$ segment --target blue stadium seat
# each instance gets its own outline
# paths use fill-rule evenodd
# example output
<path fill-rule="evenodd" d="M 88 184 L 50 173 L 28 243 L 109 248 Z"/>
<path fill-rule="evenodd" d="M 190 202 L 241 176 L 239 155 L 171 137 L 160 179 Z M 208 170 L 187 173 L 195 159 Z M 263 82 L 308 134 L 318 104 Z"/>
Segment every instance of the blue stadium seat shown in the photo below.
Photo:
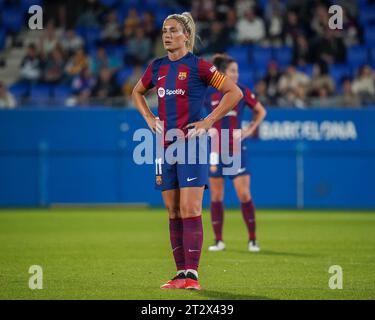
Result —
<path fill-rule="evenodd" d="M 6 7 L 2 12 L 2 19 L 3 25 L 7 31 L 17 33 L 21 30 L 24 25 L 24 13 L 16 8 L 10 7 Z"/>
<path fill-rule="evenodd" d="M 101 29 L 100 27 L 85 27 L 84 38 L 87 46 L 90 47 L 97 44 L 97 41 L 100 39 Z"/>
<path fill-rule="evenodd" d="M 4 49 L 5 47 L 6 33 L 4 29 L 0 29 L 0 51 Z"/>
<path fill-rule="evenodd" d="M 42 6 L 43 4 L 43 0 L 21 0 L 20 2 L 22 10 L 27 13 L 30 6 L 31 7 L 33 5 L 37 5 Z"/>
<path fill-rule="evenodd" d="M 118 4 L 118 0 L 100 0 L 100 2 L 103 6 L 110 7 L 110 8 L 114 7 Z"/>
<path fill-rule="evenodd" d="M 288 65 L 292 62 L 293 52 L 292 53 L 292 48 L 288 47 L 282 47 L 278 48 L 274 48 L 273 50 L 273 54 L 274 58 L 278 63 L 279 65 L 284 67 Z"/>
<path fill-rule="evenodd" d="M 53 95 L 56 101 L 57 100 L 64 100 L 72 95 L 72 90 L 70 86 L 64 85 L 58 85 L 54 87 L 53 88 Z"/>
<path fill-rule="evenodd" d="M 117 85 L 121 87 L 124 84 L 127 79 L 131 74 L 133 70 L 131 69 L 133 68 L 124 68 L 120 70 L 119 70 L 116 76 L 116 81 Z"/>
<path fill-rule="evenodd" d="M 252 60 L 253 64 L 258 65 L 263 65 L 261 64 L 267 65 L 272 58 L 272 49 L 270 48 L 266 48 L 257 46 L 252 49 Z"/>
<path fill-rule="evenodd" d="M 297 66 L 297 70 L 300 71 L 304 73 L 310 77 L 312 77 L 313 71 L 313 64 L 307 64 L 305 65 Z"/>
<path fill-rule="evenodd" d="M 370 55 L 372 64 L 374 64 L 375 62 L 375 47 L 371 47 L 373 48 L 370 48 Z"/>
<path fill-rule="evenodd" d="M 44 102 L 50 98 L 51 94 L 51 86 L 46 84 L 38 84 L 31 86 L 30 94 L 30 98 L 33 100 L 38 101 L 42 101 Z"/>
<path fill-rule="evenodd" d="M 268 65 L 256 65 L 254 68 L 254 78 L 257 82 L 261 80 L 266 76 L 268 67 L 266 66 Z"/>
<path fill-rule="evenodd" d="M 364 31 L 364 39 L 366 44 L 370 45 L 374 45 L 375 41 L 375 26 L 371 26 L 373 27 L 367 27 Z"/>
<path fill-rule="evenodd" d="M 241 68 L 249 64 L 249 55 L 248 48 L 241 46 L 236 46 L 228 48 L 227 53 L 229 55 L 235 59 L 238 63 Z"/>
<path fill-rule="evenodd" d="M 30 86 L 26 83 L 22 83 L 16 83 L 10 86 L 9 89 L 9 90 L 15 97 L 19 98 L 30 95 L 29 94 Z"/>
<path fill-rule="evenodd" d="M 340 86 L 341 82 L 344 77 L 351 77 L 352 75 L 351 68 L 346 64 L 331 64 L 333 65 L 329 65 L 329 72 L 336 84 L 336 86 Z"/>
<path fill-rule="evenodd" d="M 373 6 L 367 6 L 359 11 L 359 20 L 360 24 L 364 27 L 375 24 L 375 5 L 371 5 Z"/>
<path fill-rule="evenodd" d="M 354 46 L 349 48 L 348 47 L 347 61 L 351 67 L 355 68 L 361 65 L 369 63 L 368 62 L 368 55 L 367 48 L 362 46 Z"/>
<path fill-rule="evenodd" d="M 254 77 L 253 72 L 248 70 L 243 71 L 241 70 L 239 74 L 239 83 L 249 87 L 252 88 L 254 87 Z"/>

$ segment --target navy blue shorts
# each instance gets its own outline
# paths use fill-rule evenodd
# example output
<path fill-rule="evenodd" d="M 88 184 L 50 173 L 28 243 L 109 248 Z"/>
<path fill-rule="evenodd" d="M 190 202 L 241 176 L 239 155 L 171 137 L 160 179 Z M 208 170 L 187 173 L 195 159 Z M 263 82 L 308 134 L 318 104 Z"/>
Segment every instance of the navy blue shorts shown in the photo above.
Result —
<path fill-rule="evenodd" d="M 228 174 L 225 172 L 225 168 L 227 169 L 233 166 L 233 164 L 228 164 L 224 162 L 221 155 L 215 154 L 217 155 L 211 154 L 210 157 L 210 162 L 209 177 L 229 177 L 231 180 L 239 176 L 246 175 L 250 174 L 247 163 L 247 149 L 244 143 L 241 147 L 241 152 L 238 159 L 240 164 L 238 168 L 235 169 L 235 171 Z"/>
<path fill-rule="evenodd" d="M 208 188 L 208 179 L 209 163 L 208 159 L 209 155 L 209 147 L 200 145 L 197 143 L 196 148 L 196 152 L 189 154 L 187 144 L 184 144 L 185 153 L 182 161 L 177 160 L 177 161 L 171 164 L 170 161 L 162 160 L 160 156 L 155 159 L 155 189 L 163 191 L 188 187 L 203 187 Z M 164 159 L 166 159 L 166 150 L 163 149 Z"/>

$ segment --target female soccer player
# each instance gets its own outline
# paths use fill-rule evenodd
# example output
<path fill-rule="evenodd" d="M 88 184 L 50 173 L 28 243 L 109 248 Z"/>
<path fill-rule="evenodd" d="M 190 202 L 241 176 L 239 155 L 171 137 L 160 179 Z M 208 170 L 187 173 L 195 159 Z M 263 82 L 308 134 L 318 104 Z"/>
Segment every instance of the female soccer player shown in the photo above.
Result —
<path fill-rule="evenodd" d="M 226 165 L 224 164 L 220 153 L 214 151 L 210 158 L 210 176 L 211 206 L 211 220 L 215 235 L 216 240 L 215 245 L 209 247 L 209 251 L 220 251 L 225 249 L 222 233 L 224 217 L 224 208 L 223 204 L 224 194 L 224 180 L 223 169 Z M 244 108 L 246 106 L 250 107 L 253 112 L 253 120 L 249 126 L 241 131 L 241 141 L 253 135 L 259 125 L 266 116 L 266 111 L 260 102 L 259 103 L 249 88 L 239 85 L 243 93 L 243 97 L 233 110 L 220 120 L 213 125 L 219 132 L 223 129 L 229 129 L 230 134 L 229 149 L 233 149 L 233 129 L 240 129 Z M 246 146 L 241 142 L 241 152 L 240 157 L 241 165 L 236 174 L 228 176 L 232 181 L 241 205 L 242 214 L 248 230 L 249 237 L 248 250 L 252 252 L 261 251 L 257 243 L 255 229 L 256 224 L 255 219 L 255 210 L 250 191 L 250 175 L 246 163 Z M 213 63 L 219 71 L 237 83 L 239 75 L 237 62 L 232 58 L 226 55 L 218 54 L 214 56 Z M 222 93 L 212 88 L 207 94 L 205 104 L 211 113 L 217 106 L 217 102 L 221 99 Z"/>
<path fill-rule="evenodd" d="M 192 139 L 208 129 L 218 120 L 231 110 L 240 100 L 243 95 L 241 91 L 232 80 L 217 71 L 215 66 L 193 54 L 195 34 L 195 25 L 190 13 L 168 15 L 163 24 L 162 39 L 167 55 L 161 58 L 156 59 L 149 65 L 144 74 L 133 90 L 132 97 L 135 104 L 152 131 L 165 134 L 169 129 L 181 129 L 186 137 Z M 169 214 L 169 220 L 170 240 L 178 274 L 160 288 L 167 289 L 182 288 L 191 289 L 200 289 L 197 272 L 200 258 L 203 238 L 202 222 L 201 217 L 203 192 L 208 183 L 208 164 L 186 164 L 177 162 L 173 164 L 156 160 L 156 188 L 162 191 L 162 195 L 165 206 Z M 204 96 L 208 86 L 213 86 L 223 94 L 222 98 L 217 108 L 202 120 Z M 156 87 L 158 96 L 158 118 L 151 112 L 144 97 L 145 93 L 152 87 Z M 169 144 L 164 140 L 164 146 Z"/>

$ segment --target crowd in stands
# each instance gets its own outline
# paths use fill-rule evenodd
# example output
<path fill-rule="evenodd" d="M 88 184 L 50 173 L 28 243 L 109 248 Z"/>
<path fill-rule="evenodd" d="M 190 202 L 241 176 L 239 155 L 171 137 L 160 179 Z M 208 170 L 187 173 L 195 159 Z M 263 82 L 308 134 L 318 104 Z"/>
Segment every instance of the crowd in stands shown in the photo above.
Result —
<path fill-rule="evenodd" d="M 80 105 L 105 104 L 122 106 L 131 105 L 130 95 L 133 87 L 139 79 L 148 63 L 155 57 L 165 55 L 161 39 L 161 26 L 164 18 L 170 13 L 191 11 L 196 21 L 198 35 L 196 53 L 208 59 L 216 52 L 227 52 L 238 61 L 240 68 L 240 82 L 249 86 L 266 106 L 307 108 L 312 107 L 357 107 L 375 104 L 375 0 L 338 0 L 334 2 L 343 7 L 343 29 L 329 29 L 328 22 L 331 16 L 328 10 L 331 0 L 309 0 L 305 1 L 291 0 L 207 0 L 203 1 L 195 0 L 75 0 L 76 4 L 82 3 L 85 7 L 74 15 L 63 1 L 58 1 L 55 9 L 50 12 L 44 30 L 40 32 L 39 41 L 28 45 L 25 49 L 25 55 L 20 66 L 17 82 L 7 91 L 4 85 L 0 83 L 0 107 L 14 107 L 15 103 L 12 94 L 21 102 L 47 99 L 55 103 L 61 99 L 68 105 Z M 3 6 L 7 5 L 7 0 L 3 0 Z"/>

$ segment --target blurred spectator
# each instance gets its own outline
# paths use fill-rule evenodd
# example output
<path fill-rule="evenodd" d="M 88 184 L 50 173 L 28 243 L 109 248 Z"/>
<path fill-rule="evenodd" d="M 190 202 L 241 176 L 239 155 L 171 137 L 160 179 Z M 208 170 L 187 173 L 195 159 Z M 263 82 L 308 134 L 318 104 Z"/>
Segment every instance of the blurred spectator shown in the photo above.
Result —
<path fill-rule="evenodd" d="M 293 11 L 288 11 L 285 23 L 284 24 L 283 37 L 284 35 L 284 41 L 287 46 L 293 46 L 296 41 L 298 35 L 303 34 L 304 34 L 304 29 L 300 26 L 299 21 L 297 14 Z"/>
<path fill-rule="evenodd" d="M 237 24 L 238 38 L 239 43 L 257 43 L 264 39 L 266 34 L 265 31 L 265 27 L 264 23 L 262 19 L 256 16 L 253 9 L 250 9 L 245 12 L 244 17 L 239 20 Z"/>
<path fill-rule="evenodd" d="M 49 55 L 46 62 L 44 70 L 43 80 L 48 83 L 57 83 L 63 79 L 65 67 L 65 59 L 64 54 L 61 48 L 62 47 L 56 46 L 53 50 Z"/>
<path fill-rule="evenodd" d="M 205 37 L 205 45 L 203 49 L 201 50 L 201 54 L 205 53 L 205 54 L 209 53 L 213 54 L 214 53 L 223 53 L 227 48 L 230 44 L 229 34 L 225 32 L 224 31 L 224 27 L 222 23 L 218 21 L 214 21 L 211 25 L 210 29 L 208 33 L 208 37 Z"/>
<path fill-rule="evenodd" d="M 25 56 L 22 60 L 20 69 L 20 73 L 19 73 L 21 82 L 22 81 L 29 82 L 36 82 L 40 79 L 42 70 L 42 63 L 38 53 L 37 50 L 36 46 L 34 44 L 30 44 L 27 49 L 26 55 Z"/>
<path fill-rule="evenodd" d="M 225 31 L 224 31 L 227 35 L 229 39 L 230 45 L 232 45 L 236 43 L 237 39 L 237 28 L 236 30 L 237 18 L 236 11 L 233 9 L 229 9 L 227 12 L 226 16 L 225 27 Z"/>
<path fill-rule="evenodd" d="M 338 106 L 349 107 L 357 107 L 361 105 L 361 103 L 360 99 L 357 95 L 353 93 L 352 87 L 352 83 L 350 79 L 344 79 L 343 82 L 342 86 L 343 94 L 337 97 L 337 101 L 336 101 Z"/>
<path fill-rule="evenodd" d="M 294 88 L 288 88 L 284 95 L 279 98 L 278 101 L 278 105 L 284 107 L 294 107 L 303 109 L 307 106 L 305 86 L 301 85 L 298 85 Z"/>
<path fill-rule="evenodd" d="M 256 1 L 254 0 L 237 0 L 235 5 L 237 14 L 237 16 L 242 18 L 247 11 L 250 10 L 254 9 L 256 5 Z"/>
<path fill-rule="evenodd" d="M 112 70 L 119 68 L 121 64 L 121 61 L 120 61 L 114 57 L 108 55 L 105 48 L 101 46 L 97 48 L 96 53 L 94 58 L 90 60 L 91 72 L 95 75 L 99 73 L 102 68 L 108 68 Z"/>
<path fill-rule="evenodd" d="M 16 101 L 12 94 L 10 93 L 4 83 L 0 82 L 0 109 L 12 109 L 16 107 Z"/>
<path fill-rule="evenodd" d="M 81 73 L 82 71 L 83 70 L 89 66 L 89 59 L 85 52 L 83 48 L 79 48 L 75 53 L 70 59 L 67 64 L 65 70 L 68 76 L 72 77 Z"/>
<path fill-rule="evenodd" d="M 288 66 L 285 73 L 281 76 L 279 81 L 278 84 L 278 90 L 281 94 L 285 94 L 288 91 L 297 89 L 297 87 L 302 86 L 307 87 L 310 81 L 310 78 L 305 74 L 297 70 L 295 66 Z"/>
<path fill-rule="evenodd" d="M 127 16 L 124 21 L 123 35 L 126 40 L 134 36 L 137 29 L 141 22 L 137 12 L 136 9 L 132 8 L 133 9 L 130 9 Z"/>
<path fill-rule="evenodd" d="M 111 10 L 106 16 L 106 22 L 102 32 L 101 33 L 101 42 L 104 44 L 116 44 L 120 42 L 121 38 L 121 33 L 119 24 L 117 18 L 117 14 L 115 10 Z"/>
<path fill-rule="evenodd" d="M 323 4 L 318 4 L 315 9 L 312 18 L 310 27 L 315 34 L 320 37 L 324 35 L 326 31 L 328 25 L 329 17 L 328 8 Z"/>
<path fill-rule="evenodd" d="M 255 88 L 256 96 L 257 100 L 261 102 L 264 106 L 267 106 L 271 104 L 271 100 L 268 98 L 267 93 L 267 86 L 266 81 L 262 80 L 257 83 Z"/>
<path fill-rule="evenodd" d="M 311 106 L 316 107 L 334 107 L 336 104 L 336 98 L 329 95 L 329 91 L 327 87 L 327 86 L 322 85 L 324 86 L 319 87 L 317 92 L 317 96 L 310 99 L 310 102 Z"/>
<path fill-rule="evenodd" d="M 375 101 L 375 79 L 374 72 L 370 66 L 364 65 L 359 69 L 358 74 L 353 81 L 352 87 L 353 93 L 359 96 L 364 104 L 371 103 Z"/>
<path fill-rule="evenodd" d="M 103 99 L 113 97 L 119 95 L 119 91 L 112 73 L 110 69 L 106 68 L 101 68 L 99 74 L 98 80 L 93 88 L 92 93 L 93 96 L 97 98 Z"/>
<path fill-rule="evenodd" d="M 311 51 L 310 45 L 305 36 L 302 33 L 297 35 L 295 41 L 296 39 L 293 49 L 293 63 L 297 65 L 305 65 L 312 62 Z"/>
<path fill-rule="evenodd" d="M 313 73 L 311 81 L 309 87 L 309 95 L 317 96 L 319 93 L 320 89 L 324 87 L 327 92 L 327 93 L 330 97 L 335 91 L 335 84 L 332 78 L 329 74 L 328 68 L 326 63 L 322 62 L 320 63 L 315 63 L 313 67 Z"/>
<path fill-rule="evenodd" d="M 125 96 L 126 97 L 130 97 L 133 89 L 136 84 L 142 76 L 144 71 L 142 65 L 143 64 L 136 63 L 131 74 L 123 85 L 122 90 L 122 91 Z"/>
<path fill-rule="evenodd" d="M 266 75 L 264 79 L 266 85 L 267 95 L 270 100 L 271 105 L 272 104 L 276 104 L 277 103 L 278 93 L 278 85 L 281 75 L 278 64 L 273 61 L 268 64 L 267 72 Z"/>
<path fill-rule="evenodd" d="M 76 26 L 81 27 L 96 27 L 100 26 L 100 25 L 97 18 L 97 12 L 95 12 L 95 7 L 94 5 L 89 3 L 87 7 L 85 9 L 79 16 L 76 23 Z"/>
<path fill-rule="evenodd" d="M 91 75 L 90 70 L 88 67 L 84 67 L 79 74 L 80 75 L 75 76 L 72 82 L 72 90 L 74 95 L 77 99 L 78 104 L 81 105 L 87 105 L 93 88 L 95 84 L 95 80 Z"/>
<path fill-rule="evenodd" d="M 155 41 L 159 34 L 159 30 L 156 25 L 155 22 L 155 18 L 152 12 L 150 11 L 146 11 L 143 16 L 143 19 L 142 26 L 144 30 L 145 34 L 145 36 L 151 39 L 152 43 L 155 43 Z"/>
<path fill-rule="evenodd" d="M 56 31 L 52 20 L 50 20 L 47 24 L 47 26 L 43 32 L 41 37 L 40 40 L 40 51 L 43 57 L 46 57 L 54 50 L 58 43 L 58 36 L 56 35 Z"/>
<path fill-rule="evenodd" d="M 328 64 L 339 63 L 346 63 L 346 48 L 342 39 L 338 37 L 338 31 L 330 29 L 331 28 L 326 27 L 325 31 L 322 37 L 318 39 L 315 49 L 315 62 L 320 60 L 324 61 Z"/>
<path fill-rule="evenodd" d="M 278 0 L 272 0 L 267 3 L 265 11 L 265 15 L 267 27 L 267 33 L 270 43 L 275 46 L 280 46 L 282 43 L 283 21 L 283 19 L 285 8 L 283 4 Z"/>
<path fill-rule="evenodd" d="M 344 107 L 359 107 L 361 104 L 361 100 L 358 96 L 358 95 L 354 94 L 352 88 L 352 83 L 350 79 L 346 78 L 345 80 L 344 78 L 342 85 L 342 89 L 343 93 L 337 97 L 336 101 L 336 105 Z"/>
<path fill-rule="evenodd" d="M 344 8 L 343 9 L 343 27 L 342 32 L 341 30 L 343 40 L 346 46 L 347 47 L 348 47 L 359 44 L 359 31 L 354 19 L 349 15 L 348 11 Z"/>
<path fill-rule="evenodd" d="M 128 50 L 127 54 L 125 58 L 125 64 L 132 65 L 137 62 L 146 63 L 150 59 L 152 51 L 151 40 L 145 37 L 144 31 L 141 27 L 136 29 L 135 36 L 130 39 L 128 43 Z"/>
<path fill-rule="evenodd" d="M 60 41 L 62 47 L 64 51 L 68 53 L 68 56 L 72 54 L 77 50 L 83 47 L 84 42 L 82 38 L 78 35 L 76 33 L 74 29 L 70 29 L 65 32 L 65 33 Z"/>

